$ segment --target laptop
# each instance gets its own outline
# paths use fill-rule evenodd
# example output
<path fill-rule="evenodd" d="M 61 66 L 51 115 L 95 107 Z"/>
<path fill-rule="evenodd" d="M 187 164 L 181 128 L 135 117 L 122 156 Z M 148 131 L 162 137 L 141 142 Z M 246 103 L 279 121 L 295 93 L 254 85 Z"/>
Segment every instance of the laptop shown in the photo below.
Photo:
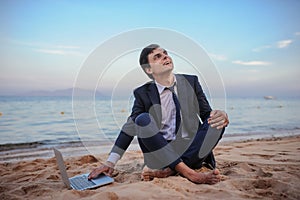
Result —
<path fill-rule="evenodd" d="M 88 180 L 88 177 L 89 173 L 79 175 L 69 178 L 67 174 L 66 168 L 64 162 L 61 152 L 57 149 L 53 148 L 55 155 L 58 167 L 60 171 L 63 182 L 67 187 L 68 189 L 83 190 L 90 189 L 102 186 L 114 182 L 114 179 L 110 177 L 103 174 L 99 175 L 98 177 L 94 179 Z"/>

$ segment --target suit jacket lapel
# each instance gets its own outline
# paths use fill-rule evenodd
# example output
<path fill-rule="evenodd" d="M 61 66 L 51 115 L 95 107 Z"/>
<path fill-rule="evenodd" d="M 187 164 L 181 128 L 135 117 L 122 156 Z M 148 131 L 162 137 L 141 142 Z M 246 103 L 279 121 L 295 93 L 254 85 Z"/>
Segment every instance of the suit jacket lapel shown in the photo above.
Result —
<path fill-rule="evenodd" d="M 148 112 L 154 117 L 159 127 L 161 126 L 161 122 L 162 116 L 161 106 L 160 97 L 156 86 L 154 82 L 152 83 L 151 83 L 148 89 L 147 93 L 149 97 L 152 104 Z"/>
<path fill-rule="evenodd" d="M 160 99 L 158 91 L 156 86 L 154 82 L 152 83 L 151 83 L 148 89 L 148 95 L 153 105 L 154 104 L 161 104 L 160 101 Z"/>
<path fill-rule="evenodd" d="M 176 74 L 175 77 L 176 75 L 176 80 L 178 84 L 177 85 L 177 90 L 179 102 L 180 102 L 181 110 L 188 110 L 185 108 L 187 105 L 188 100 L 187 102 L 187 100 L 189 96 L 187 92 L 188 90 L 189 92 L 189 89 L 187 85 L 187 82 L 183 76 L 181 75 Z"/>

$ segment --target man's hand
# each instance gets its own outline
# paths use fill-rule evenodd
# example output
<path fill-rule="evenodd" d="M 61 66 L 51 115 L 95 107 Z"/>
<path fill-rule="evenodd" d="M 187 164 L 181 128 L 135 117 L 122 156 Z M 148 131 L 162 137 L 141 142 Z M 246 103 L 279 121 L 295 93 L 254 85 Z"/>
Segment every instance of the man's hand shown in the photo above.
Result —
<path fill-rule="evenodd" d="M 89 174 L 88 179 L 93 179 L 100 175 L 100 174 L 104 173 L 105 175 L 112 176 L 112 174 L 114 170 L 114 164 L 110 162 L 105 162 L 107 163 L 103 164 L 95 169 Z"/>
<path fill-rule="evenodd" d="M 218 110 L 214 110 L 212 111 L 211 111 L 209 119 L 208 117 L 208 122 L 211 126 L 212 127 L 216 127 L 217 129 L 221 129 L 225 127 L 229 124 L 229 120 L 227 115 L 224 111 Z"/>

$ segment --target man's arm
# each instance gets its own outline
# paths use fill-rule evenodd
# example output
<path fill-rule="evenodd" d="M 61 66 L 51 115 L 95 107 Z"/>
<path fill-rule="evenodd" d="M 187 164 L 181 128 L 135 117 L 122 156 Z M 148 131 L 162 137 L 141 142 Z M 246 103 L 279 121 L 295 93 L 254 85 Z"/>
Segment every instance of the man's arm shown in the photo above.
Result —
<path fill-rule="evenodd" d="M 107 160 L 115 165 L 119 159 L 123 156 L 124 153 L 127 149 L 131 143 L 133 139 L 136 132 L 135 127 L 135 125 L 131 118 L 129 117 L 127 121 L 123 126 L 118 137 L 117 138 L 113 147 Z"/>
<path fill-rule="evenodd" d="M 204 121 L 208 118 L 208 122 L 212 127 L 216 127 L 217 129 L 221 129 L 225 127 L 229 124 L 229 121 L 227 113 L 223 111 L 219 110 L 212 110 L 205 95 L 199 82 L 197 77 L 196 76 L 195 91 L 196 95 L 198 100 L 200 112 L 200 116 L 202 121 Z"/>
<path fill-rule="evenodd" d="M 89 174 L 88 178 L 91 179 L 95 178 L 102 173 L 104 173 L 110 176 L 111 176 L 114 170 L 114 167 L 118 161 L 123 155 L 131 143 L 133 139 L 136 134 L 136 126 L 134 122 L 135 119 L 137 115 L 144 112 L 142 101 L 139 96 L 134 92 L 135 99 L 134 103 L 130 117 L 128 117 L 127 122 L 123 125 L 122 129 L 119 134 L 112 149 L 106 162 L 95 169 Z"/>
<path fill-rule="evenodd" d="M 211 111 L 209 119 L 208 117 L 208 122 L 211 126 L 212 127 L 216 127 L 217 129 L 221 129 L 225 127 L 229 124 L 229 119 L 227 113 L 223 111 L 219 110 L 214 110 L 212 111 Z"/>
<path fill-rule="evenodd" d="M 200 113 L 200 117 L 203 122 L 210 116 L 210 113 L 212 110 L 200 84 L 197 76 L 192 76 L 196 78 L 194 78 L 194 89 L 198 102 L 199 109 Z"/>
<path fill-rule="evenodd" d="M 93 170 L 89 175 L 88 178 L 91 179 L 95 178 L 102 173 L 111 176 L 114 170 L 114 167 L 118 161 L 123 155 L 125 151 L 126 151 L 134 137 L 126 133 L 129 133 L 134 134 L 135 130 L 129 130 L 129 126 L 134 127 L 134 123 L 130 121 L 132 120 L 128 118 L 128 120 L 124 125 L 118 136 L 112 149 L 106 162 Z M 126 128 L 126 132 L 124 131 Z"/>
<path fill-rule="evenodd" d="M 116 164 L 118 160 L 122 157 L 124 153 L 127 149 L 128 148 L 137 132 L 136 128 L 135 119 L 139 114 L 145 112 L 144 106 L 143 105 L 143 101 L 138 92 L 135 89 L 134 94 L 135 100 L 132 108 L 132 112 L 130 116 L 131 117 L 128 117 L 127 121 L 123 126 L 118 137 L 115 142 L 115 143 L 110 153 L 110 155 L 107 161 L 109 161 L 114 164 Z"/>

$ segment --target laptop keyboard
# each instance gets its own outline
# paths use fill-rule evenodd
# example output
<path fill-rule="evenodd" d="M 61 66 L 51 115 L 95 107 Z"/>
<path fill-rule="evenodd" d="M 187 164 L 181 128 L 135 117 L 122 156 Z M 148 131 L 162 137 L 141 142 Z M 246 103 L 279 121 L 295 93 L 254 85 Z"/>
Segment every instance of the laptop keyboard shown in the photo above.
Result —
<path fill-rule="evenodd" d="M 86 176 L 76 176 L 78 177 L 74 177 L 70 179 L 70 181 L 72 185 L 74 188 L 75 189 L 79 190 L 83 189 L 88 188 L 95 185 L 96 184 L 91 181 L 90 182 Z"/>

